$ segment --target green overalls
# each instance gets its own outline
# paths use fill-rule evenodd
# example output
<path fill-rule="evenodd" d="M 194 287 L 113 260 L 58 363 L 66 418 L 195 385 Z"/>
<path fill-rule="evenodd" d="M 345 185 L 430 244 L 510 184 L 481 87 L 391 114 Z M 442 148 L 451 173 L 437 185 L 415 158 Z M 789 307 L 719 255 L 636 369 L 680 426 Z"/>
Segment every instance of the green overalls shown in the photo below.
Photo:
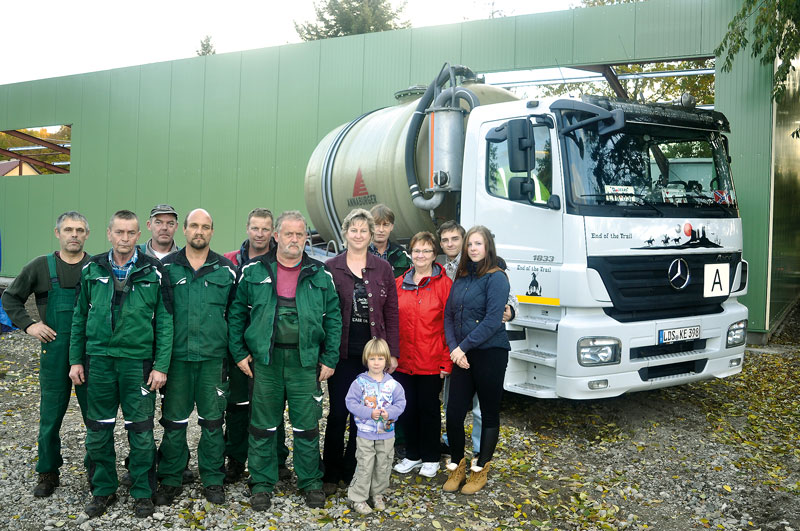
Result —
<path fill-rule="evenodd" d="M 317 371 L 301 364 L 299 347 L 299 319 L 295 299 L 278 297 L 274 336 L 273 355 L 268 365 L 256 360 L 252 402 L 256 407 L 252 408 L 249 443 L 249 469 L 251 476 L 251 489 L 254 494 L 261 492 L 271 492 L 278 480 L 278 448 L 276 433 L 283 422 L 284 403 L 288 400 L 290 421 L 293 427 L 294 466 L 298 481 L 298 488 L 302 490 L 314 490 L 322 487 L 322 474 L 319 467 L 319 437 L 318 422 L 322 415 L 322 392 L 317 380 Z"/>
<path fill-rule="evenodd" d="M 48 295 L 45 323 L 57 333 L 56 338 L 50 342 L 41 344 L 40 372 L 40 416 L 38 440 L 38 461 L 36 467 L 37 473 L 57 472 L 63 463 L 59 433 L 64 416 L 68 406 L 73 385 L 68 375 L 70 370 L 69 353 L 71 327 L 75 302 L 75 288 L 69 289 L 61 288 L 56 271 L 55 253 L 47 254 L 47 260 L 51 286 Z M 86 392 L 86 385 L 75 386 L 76 395 L 84 420 L 87 411 Z"/>

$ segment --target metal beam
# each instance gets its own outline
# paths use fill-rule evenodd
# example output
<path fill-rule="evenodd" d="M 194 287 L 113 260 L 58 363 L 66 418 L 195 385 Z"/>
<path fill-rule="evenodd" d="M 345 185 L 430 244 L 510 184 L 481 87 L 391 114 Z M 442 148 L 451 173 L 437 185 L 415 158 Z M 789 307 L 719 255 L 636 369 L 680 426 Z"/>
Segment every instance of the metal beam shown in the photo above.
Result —
<path fill-rule="evenodd" d="M 7 130 L 2 132 L 11 136 L 42 146 L 55 150 L 61 153 L 69 155 L 70 153 L 70 149 L 53 143 L 16 130 Z"/>
<path fill-rule="evenodd" d="M 41 161 L 0 148 L 0 155 L 4 155 L 10 158 L 26 162 L 33 165 L 43 167 L 55 173 L 64 174 L 69 173 L 69 170 Z"/>
<path fill-rule="evenodd" d="M 625 88 L 620 81 L 612 67 L 608 65 L 597 65 L 595 66 L 588 66 L 578 67 L 578 69 L 591 71 L 600 73 L 607 81 L 616 95 L 621 98 L 630 99 Z"/>

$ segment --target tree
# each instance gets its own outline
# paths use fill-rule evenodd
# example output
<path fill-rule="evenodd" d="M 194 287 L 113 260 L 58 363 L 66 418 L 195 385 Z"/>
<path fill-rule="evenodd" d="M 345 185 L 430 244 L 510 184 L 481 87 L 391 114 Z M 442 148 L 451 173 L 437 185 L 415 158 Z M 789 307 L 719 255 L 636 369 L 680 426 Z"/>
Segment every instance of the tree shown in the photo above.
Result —
<path fill-rule="evenodd" d="M 404 1 L 394 10 L 388 0 L 321 0 L 313 3 L 317 18 L 316 22 L 307 22 L 300 24 L 294 21 L 295 28 L 299 36 L 303 41 L 307 41 L 405 28 L 410 26 L 409 21 L 401 21 L 399 18 L 406 5 Z"/>
<path fill-rule="evenodd" d="M 206 35 L 200 42 L 200 49 L 195 51 L 198 56 L 216 55 L 215 49 L 211 41 L 211 36 Z"/>
<path fill-rule="evenodd" d="M 744 0 L 743 5 L 728 25 L 728 31 L 720 44 L 715 50 L 715 56 L 721 57 L 725 54 L 722 70 L 729 73 L 732 69 L 734 57 L 751 42 L 748 36 L 748 27 L 751 16 L 756 13 L 756 17 L 749 32 L 752 38 L 752 57 L 761 57 L 761 62 L 766 65 L 773 65 L 777 58 L 780 62 L 773 78 L 773 99 L 780 100 L 784 94 L 789 73 L 795 69 L 790 62 L 800 54 L 800 3 L 796 0 Z"/>

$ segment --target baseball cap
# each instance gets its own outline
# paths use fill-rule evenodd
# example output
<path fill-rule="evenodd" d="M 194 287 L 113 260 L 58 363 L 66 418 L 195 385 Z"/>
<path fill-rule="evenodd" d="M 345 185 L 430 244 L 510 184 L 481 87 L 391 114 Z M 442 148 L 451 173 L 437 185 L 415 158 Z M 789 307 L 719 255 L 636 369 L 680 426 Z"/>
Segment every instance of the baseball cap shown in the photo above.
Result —
<path fill-rule="evenodd" d="M 176 216 L 177 219 L 178 215 L 177 212 L 170 204 L 159 204 L 152 208 L 150 212 L 150 218 L 160 214 L 171 214 Z"/>

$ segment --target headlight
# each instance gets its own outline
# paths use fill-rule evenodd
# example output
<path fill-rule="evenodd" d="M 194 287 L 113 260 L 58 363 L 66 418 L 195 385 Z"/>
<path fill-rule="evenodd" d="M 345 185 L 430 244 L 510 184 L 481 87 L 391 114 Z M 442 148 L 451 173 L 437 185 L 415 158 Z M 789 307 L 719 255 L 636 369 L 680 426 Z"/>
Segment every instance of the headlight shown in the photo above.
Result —
<path fill-rule="evenodd" d="M 621 351 L 621 343 L 619 339 L 607 337 L 590 337 L 579 340 L 577 347 L 578 363 L 583 366 L 591 366 L 615 364 L 620 363 Z"/>
<path fill-rule="evenodd" d="M 726 344 L 726 348 L 730 348 L 740 346 L 744 344 L 746 340 L 746 333 L 748 320 L 745 319 L 734 323 L 728 328 Z"/>

